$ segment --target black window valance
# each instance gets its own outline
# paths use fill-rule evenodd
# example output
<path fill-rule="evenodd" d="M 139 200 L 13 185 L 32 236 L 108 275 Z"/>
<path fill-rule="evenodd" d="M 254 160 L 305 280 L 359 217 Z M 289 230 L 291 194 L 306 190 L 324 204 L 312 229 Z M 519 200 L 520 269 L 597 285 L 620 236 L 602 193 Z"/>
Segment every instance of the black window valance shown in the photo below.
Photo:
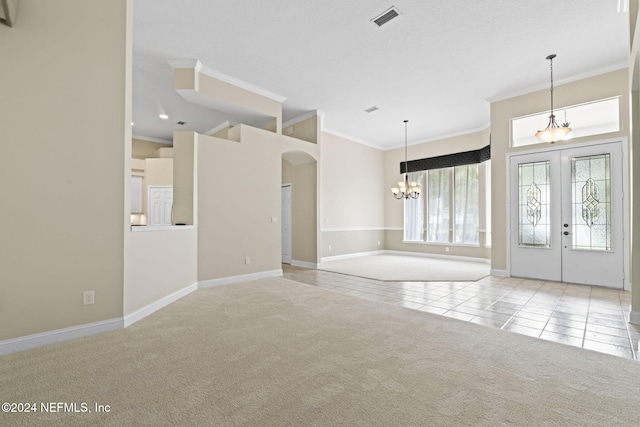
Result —
<path fill-rule="evenodd" d="M 472 164 L 480 163 L 490 159 L 490 144 L 480 149 L 457 153 L 433 157 L 408 161 L 408 172 L 415 172 L 424 170 L 437 169 Z M 400 162 L 400 174 L 405 173 L 405 162 Z"/>

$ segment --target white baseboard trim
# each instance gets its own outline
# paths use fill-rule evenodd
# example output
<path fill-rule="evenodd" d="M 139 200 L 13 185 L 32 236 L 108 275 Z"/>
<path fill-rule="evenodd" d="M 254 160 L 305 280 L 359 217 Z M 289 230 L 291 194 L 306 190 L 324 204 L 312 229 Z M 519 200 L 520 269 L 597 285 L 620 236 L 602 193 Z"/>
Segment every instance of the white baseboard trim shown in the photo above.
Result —
<path fill-rule="evenodd" d="M 332 261 L 352 258 L 359 257 L 377 255 L 383 254 L 388 251 L 382 250 L 377 251 L 363 252 L 357 253 L 353 253 L 347 254 L 321 258 L 321 263 L 329 261 Z"/>
<path fill-rule="evenodd" d="M 124 316 L 124 327 L 126 328 L 148 316 L 160 309 L 195 291 L 198 289 L 198 284 L 195 283 L 184 288 L 166 296 L 142 308 Z"/>
<path fill-rule="evenodd" d="M 234 276 L 230 276 L 222 278 L 203 281 L 198 282 L 198 289 L 210 287 L 230 284 L 265 278 L 274 277 L 283 275 L 283 271 L 284 270 L 280 269 L 273 270 L 260 272 Z"/>
<path fill-rule="evenodd" d="M 390 254 L 408 256 L 428 257 L 433 258 L 448 259 L 453 260 L 464 261 L 477 262 L 489 264 L 492 263 L 490 259 L 474 257 L 469 257 L 452 255 L 440 254 L 417 252 L 395 251 L 391 250 L 387 250 L 383 253 Z"/>
<path fill-rule="evenodd" d="M 503 277 L 509 277 L 509 275 L 507 270 L 491 269 L 490 271 L 490 275 L 494 276 Z"/>
<path fill-rule="evenodd" d="M 636 311 L 631 311 L 630 314 L 629 318 L 629 322 L 633 324 L 640 324 L 640 312 Z"/>
<path fill-rule="evenodd" d="M 75 339 L 84 337 L 100 333 L 118 330 L 124 327 L 124 318 L 115 318 L 113 319 L 90 323 L 26 336 L 0 341 L 0 355 L 8 354 Z"/>
<path fill-rule="evenodd" d="M 290 265 L 294 266 L 312 269 L 316 269 L 320 268 L 318 263 L 313 263 L 301 261 L 292 260 Z"/>

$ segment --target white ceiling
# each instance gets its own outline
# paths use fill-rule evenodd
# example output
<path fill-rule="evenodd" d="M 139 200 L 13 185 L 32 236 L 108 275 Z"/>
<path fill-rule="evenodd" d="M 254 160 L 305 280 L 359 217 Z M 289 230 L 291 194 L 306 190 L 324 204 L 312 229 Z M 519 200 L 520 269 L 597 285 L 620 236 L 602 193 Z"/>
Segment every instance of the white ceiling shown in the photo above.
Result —
<path fill-rule="evenodd" d="M 199 59 L 204 66 L 287 98 L 283 105 L 283 122 L 317 109 L 324 114 L 324 130 L 383 149 L 404 145 L 404 118 L 409 120 L 408 131 L 410 144 L 488 128 L 491 99 L 549 87 L 549 62 L 544 58 L 553 52 L 558 55 L 554 62 L 554 83 L 625 67 L 628 61 L 628 13 L 618 13 L 618 5 L 626 0 L 362 0 L 356 1 L 334 0 L 135 0 L 133 55 L 133 135 L 171 142 L 173 130 L 207 131 L 228 120 L 239 123 L 243 118 L 189 103 L 173 90 L 173 70 L 167 61 L 177 59 Z M 394 5 L 402 14 L 381 28 L 370 21 Z M 562 91 L 555 91 L 555 104 L 562 105 Z M 363 111 L 375 105 L 380 109 L 370 114 Z M 169 115 L 169 120 L 158 119 L 160 111 Z M 180 120 L 187 122 L 183 127 L 175 123 Z"/>

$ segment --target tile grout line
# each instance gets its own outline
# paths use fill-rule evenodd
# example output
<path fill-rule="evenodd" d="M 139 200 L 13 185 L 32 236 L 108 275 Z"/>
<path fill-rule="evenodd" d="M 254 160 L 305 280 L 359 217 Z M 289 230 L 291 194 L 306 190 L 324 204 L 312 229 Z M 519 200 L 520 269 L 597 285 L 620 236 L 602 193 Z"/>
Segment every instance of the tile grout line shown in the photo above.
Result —
<path fill-rule="evenodd" d="M 533 297 L 539 290 L 543 285 L 546 282 L 543 282 L 533 294 L 527 299 L 525 303 L 521 304 L 520 306 L 500 328 L 500 330 L 504 330 L 504 327 L 516 317 L 516 316 L 528 302 L 530 302 Z M 512 289 L 511 291 L 496 301 L 497 302 L 499 301 L 506 296 L 515 289 Z M 519 285 L 518 283 L 518 287 L 520 287 L 525 280 L 523 280 Z M 540 331 L 540 333 L 537 338 L 539 338 L 542 333 L 542 331 Z"/>
<path fill-rule="evenodd" d="M 582 344 L 581 346 L 584 350 L 584 346 L 586 339 L 587 326 L 589 323 L 589 315 L 591 306 L 591 302 L 593 293 L 593 287 L 590 287 L 587 309 L 585 324 L 583 334 Z"/>

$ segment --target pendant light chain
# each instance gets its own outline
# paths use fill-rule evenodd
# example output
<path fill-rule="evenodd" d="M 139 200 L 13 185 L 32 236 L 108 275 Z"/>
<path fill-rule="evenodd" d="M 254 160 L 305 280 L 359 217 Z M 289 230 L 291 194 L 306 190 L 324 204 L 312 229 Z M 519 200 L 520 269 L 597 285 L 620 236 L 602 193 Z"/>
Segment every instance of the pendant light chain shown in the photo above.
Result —
<path fill-rule="evenodd" d="M 404 120 L 405 126 L 405 172 L 407 175 L 408 178 L 408 157 L 407 152 L 408 154 L 407 147 L 407 126 L 408 120 Z"/>
<path fill-rule="evenodd" d="M 408 120 L 404 120 L 405 126 L 405 170 L 402 174 L 402 181 L 398 182 L 398 187 L 391 188 L 392 193 L 396 199 L 417 199 L 421 192 L 421 185 L 416 182 L 409 182 L 408 171 L 408 133 L 407 126 Z"/>
<path fill-rule="evenodd" d="M 550 78 L 551 84 L 550 88 L 551 108 L 551 115 L 554 116 L 554 110 L 553 106 L 554 102 L 553 93 L 554 89 L 553 84 L 553 58 L 557 55 L 553 54 L 555 55 L 549 55 L 550 63 Z"/>
<path fill-rule="evenodd" d="M 551 54 L 545 58 L 550 61 L 550 83 L 551 81 L 550 89 L 551 111 L 547 127 L 543 130 L 539 130 L 535 135 L 542 141 L 552 143 L 563 139 L 571 132 L 571 128 L 567 126 L 566 122 L 560 126 L 556 123 L 554 111 L 554 98 L 553 94 L 554 90 L 553 79 L 553 60 L 556 56 L 556 54 Z"/>

